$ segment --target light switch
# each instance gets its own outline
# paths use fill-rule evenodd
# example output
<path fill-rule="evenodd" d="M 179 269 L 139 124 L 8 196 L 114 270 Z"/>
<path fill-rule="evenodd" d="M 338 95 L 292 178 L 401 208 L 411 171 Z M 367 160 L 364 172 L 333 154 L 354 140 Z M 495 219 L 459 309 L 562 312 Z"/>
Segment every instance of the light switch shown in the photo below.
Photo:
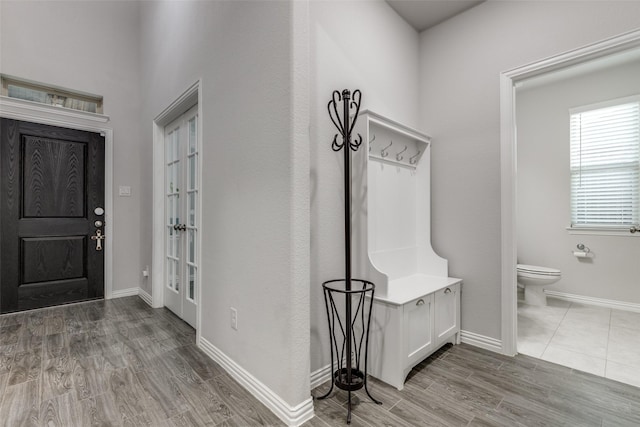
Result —
<path fill-rule="evenodd" d="M 131 187 L 129 186 L 119 186 L 119 196 L 124 197 L 130 197 L 131 195 Z"/>

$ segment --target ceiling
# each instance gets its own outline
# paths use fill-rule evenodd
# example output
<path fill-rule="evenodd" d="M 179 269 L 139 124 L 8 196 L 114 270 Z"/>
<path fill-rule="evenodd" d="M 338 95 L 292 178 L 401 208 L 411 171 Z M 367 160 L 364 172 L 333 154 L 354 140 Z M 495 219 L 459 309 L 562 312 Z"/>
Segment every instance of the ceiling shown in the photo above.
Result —
<path fill-rule="evenodd" d="M 419 32 L 423 31 L 442 22 L 479 4 L 484 2 L 484 0 L 477 1 L 461 0 L 386 0 L 389 5 L 402 17 Z"/>

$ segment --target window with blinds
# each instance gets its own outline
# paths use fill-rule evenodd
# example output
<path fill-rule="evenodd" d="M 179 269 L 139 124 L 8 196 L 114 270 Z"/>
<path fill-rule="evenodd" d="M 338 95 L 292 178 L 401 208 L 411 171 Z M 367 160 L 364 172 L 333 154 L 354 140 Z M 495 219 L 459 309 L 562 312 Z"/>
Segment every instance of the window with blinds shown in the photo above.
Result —
<path fill-rule="evenodd" d="M 640 212 L 639 188 L 640 180 L 640 97 L 631 97 L 594 106 L 570 110 L 570 158 L 571 180 L 571 228 L 622 228 L 640 224 Z"/>

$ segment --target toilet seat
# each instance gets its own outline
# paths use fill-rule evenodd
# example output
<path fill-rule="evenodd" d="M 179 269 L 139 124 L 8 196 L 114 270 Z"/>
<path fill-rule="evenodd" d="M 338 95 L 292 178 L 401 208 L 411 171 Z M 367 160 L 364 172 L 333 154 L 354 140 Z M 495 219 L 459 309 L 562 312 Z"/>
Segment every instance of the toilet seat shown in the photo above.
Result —
<path fill-rule="evenodd" d="M 561 270 L 546 267 L 530 265 L 517 264 L 517 282 L 524 287 L 524 299 L 526 304 L 538 306 L 547 306 L 546 296 L 544 292 L 544 288 L 555 283 L 561 279 Z"/>
<path fill-rule="evenodd" d="M 554 277 L 558 277 L 562 275 L 560 270 L 547 267 L 521 264 L 517 264 L 517 270 L 518 274 L 525 276 L 535 276 Z"/>

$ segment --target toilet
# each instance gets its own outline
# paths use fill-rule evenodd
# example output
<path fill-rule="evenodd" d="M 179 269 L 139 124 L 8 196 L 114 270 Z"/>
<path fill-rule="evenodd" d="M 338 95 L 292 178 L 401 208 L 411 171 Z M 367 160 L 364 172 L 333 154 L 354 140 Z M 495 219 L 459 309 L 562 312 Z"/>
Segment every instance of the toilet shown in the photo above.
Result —
<path fill-rule="evenodd" d="M 544 293 L 543 288 L 559 281 L 561 277 L 561 271 L 556 269 L 545 267 L 522 264 L 517 264 L 517 282 L 524 287 L 525 302 L 530 305 L 542 306 L 546 306 L 546 296 Z"/>

